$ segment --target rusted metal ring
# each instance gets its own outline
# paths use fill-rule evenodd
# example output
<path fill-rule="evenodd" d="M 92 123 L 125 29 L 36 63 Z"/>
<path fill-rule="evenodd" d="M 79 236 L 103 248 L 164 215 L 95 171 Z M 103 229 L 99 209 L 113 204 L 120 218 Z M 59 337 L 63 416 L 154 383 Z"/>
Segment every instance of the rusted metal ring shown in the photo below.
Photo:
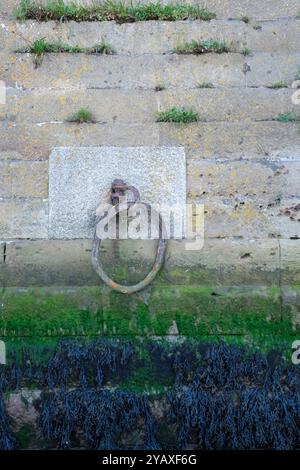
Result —
<path fill-rule="evenodd" d="M 159 225 L 159 233 L 160 235 L 157 248 L 155 260 L 151 270 L 143 280 L 133 285 L 123 285 L 116 282 L 107 275 L 101 263 L 100 248 L 102 240 L 97 235 L 97 224 L 99 220 L 96 223 L 92 249 L 92 263 L 95 270 L 105 284 L 114 290 L 115 290 L 124 294 L 131 294 L 140 291 L 150 284 L 154 279 L 163 265 L 167 246 L 167 239 L 161 237 L 165 234 L 165 229 L 162 217 L 160 213 L 158 213 Z M 118 204 L 115 206 L 116 210 L 114 216 L 125 210 L 128 210 L 133 203 L 128 202 L 122 205 Z M 149 211 L 150 206 L 146 203 L 138 202 L 146 206 Z M 154 212 L 154 210 L 151 206 L 151 211 Z"/>

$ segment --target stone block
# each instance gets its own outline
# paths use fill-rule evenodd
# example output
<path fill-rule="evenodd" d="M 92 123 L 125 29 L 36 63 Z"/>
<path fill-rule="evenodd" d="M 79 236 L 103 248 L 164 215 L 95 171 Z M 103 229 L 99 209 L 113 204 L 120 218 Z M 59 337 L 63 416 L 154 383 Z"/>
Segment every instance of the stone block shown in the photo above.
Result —
<path fill-rule="evenodd" d="M 50 238 L 65 238 L 69 239 L 84 238 L 92 238 L 94 234 L 96 209 L 103 198 L 108 192 L 114 179 L 119 178 L 136 187 L 140 191 L 141 201 L 156 205 L 164 204 L 172 206 L 179 205 L 184 208 L 186 201 L 186 169 L 184 149 L 167 147 L 131 147 L 127 148 L 105 147 L 80 147 L 76 148 L 58 148 L 53 150 L 50 156 L 49 177 L 49 232 Z"/>
<path fill-rule="evenodd" d="M 21 199 L 9 199 L 0 201 L 0 238 L 8 240 L 12 238 L 48 238 L 48 200 L 38 199 Z"/>

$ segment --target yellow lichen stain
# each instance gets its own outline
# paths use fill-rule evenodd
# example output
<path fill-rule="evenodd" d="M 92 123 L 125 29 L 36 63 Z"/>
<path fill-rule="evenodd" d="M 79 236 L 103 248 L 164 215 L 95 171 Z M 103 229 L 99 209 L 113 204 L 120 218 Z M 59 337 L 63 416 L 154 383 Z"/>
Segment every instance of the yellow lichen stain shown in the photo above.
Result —
<path fill-rule="evenodd" d="M 243 212 L 243 215 L 247 222 L 250 222 L 258 216 L 258 214 L 255 208 L 251 206 L 248 206 L 247 208 L 246 206 Z"/>
<path fill-rule="evenodd" d="M 195 190 L 190 190 L 188 193 L 188 197 L 192 199 L 196 199 L 198 196 L 199 195 L 197 191 Z"/>
<path fill-rule="evenodd" d="M 174 133 L 176 138 L 181 145 L 189 145 L 193 146 L 195 142 L 195 126 L 192 124 L 185 125 L 179 124 L 174 124 L 173 127 Z"/>
<path fill-rule="evenodd" d="M 77 80 L 79 80 L 83 74 L 91 71 L 95 68 L 91 66 L 89 66 L 86 64 L 85 64 L 80 67 L 72 72 L 73 77 Z"/>
<path fill-rule="evenodd" d="M 240 210 L 236 210 L 232 212 L 231 218 L 234 220 L 236 220 L 240 218 L 244 219 L 244 222 L 247 224 L 251 222 L 259 216 L 259 215 L 256 209 L 252 206 L 245 206 Z"/>
<path fill-rule="evenodd" d="M 26 61 L 18 61 L 16 65 L 15 79 L 16 81 L 20 81 L 21 84 L 26 87 L 30 87 L 32 83 L 32 77 L 33 77 L 31 64 L 30 62 L 30 67 L 28 67 L 28 62 Z"/>
<path fill-rule="evenodd" d="M 64 95 L 60 95 L 59 97 L 58 95 L 58 100 L 61 106 L 64 106 L 66 101 L 66 97 Z"/>

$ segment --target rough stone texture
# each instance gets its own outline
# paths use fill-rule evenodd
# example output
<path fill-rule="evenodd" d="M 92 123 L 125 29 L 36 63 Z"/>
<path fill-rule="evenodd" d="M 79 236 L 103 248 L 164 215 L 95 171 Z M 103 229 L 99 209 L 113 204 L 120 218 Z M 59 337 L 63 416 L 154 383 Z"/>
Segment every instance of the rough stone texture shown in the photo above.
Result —
<path fill-rule="evenodd" d="M 265 157 L 278 158 L 292 158 L 299 157 L 299 123 L 259 122 L 250 122 L 202 122 L 183 125 L 179 124 L 160 123 L 144 124 L 85 124 L 79 125 L 70 123 L 58 124 L 49 122 L 41 125 L 27 123 L 16 125 L 0 123 L 0 131 L 2 138 L 0 144 L 0 157 L 2 153 L 7 160 L 11 154 L 14 158 L 28 160 L 48 160 L 50 154 L 53 147 L 62 146 L 116 146 L 120 147 L 137 146 L 184 146 L 188 157 L 197 159 L 212 158 L 228 158 L 232 159 Z"/>
<path fill-rule="evenodd" d="M 146 123 L 153 124 L 159 111 L 175 106 L 190 107 L 198 112 L 201 121 L 234 121 L 269 120 L 276 119 L 279 114 L 296 111 L 299 106 L 291 104 L 292 89 L 273 90 L 264 88 L 256 89 L 249 88 L 245 89 L 227 89 L 220 87 L 213 89 L 180 90 L 168 89 L 158 92 L 154 90 L 114 90 L 110 89 L 102 90 L 86 90 L 84 94 L 79 90 L 63 90 L 55 89 L 49 94 L 48 90 L 18 90 L 14 88 L 7 88 L 7 105 L 0 114 L 0 118 L 5 118 L 12 122 L 19 123 L 25 123 L 29 121 L 40 126 L 51 122 L 61 124 L 68 116 L 82 107 L 86 107 L 92 111 L 95 118 L 100 124 L 133 124 Z M 134 102 L 134 109 L 131 108 Z"/>
<path fill-rule="evenodd" d="M 96 285 L 99 280 L 91 265 L 91 240 L 72 240 L 30 241 L 22 240 L 7 242 L 7 256 L 6 261 L 7 285 L 18 286 L 27 286 L 34 285 L 38 286 L 57 285 Z"/>
<path fill-rule="evenodd" d="M 48 162 L 15 162 L 10 161 L 2 162 L 0 161 L 0 197 L 16 197 L 47 198 L 48 194 Z"/>
<path fill-rule="evenodd" d="M 206 0 L 205 5 L 213 11 L 217 13 L 218 17 L 226 17 L 224 18 L 233 17 L 238 18 L 242 15 L 248 14 L 247 15 L 254 19 L 271 19 L 281 17 L 294 16 L 298 14 L 299 10 L 299 4 L 298 0 L 264 0 L 263 2 L 258 0 L 253 1 L 251 0 L 246 0 L 242 2 L 238 0 Z M 191 3 L 198 3 L 198 0 L 191 0 Z M 170 0 L 166 1 L 170 3 Z"/>
<path fill-rule="evenodd" d="M 281 250 L 281 272 L 282 270 L 281 281 L 282 285 L 289 286 L 296 286 L 300 284 L 300 240 L 299 239 L 295 240 L 283 240 L 280 242 Z M 300 309 L 300 303 L 299 306 Z"/>
<path fill-rule="evenodd" d="M 259 161 L 240 161 L 236 162 L 228 161 L 199 161 L 191 162 L 188 167 L 188 195 L 191 200 L 196 200 L 205 205 L 206 213 L 205 222 L 207 236 L 241 236 L 250 238 L 279 237 L 286 238 L 300 236 L 300 213 L 297 208 L 300 196 L 299 192 L 300 170 L 299 160 L 289 161 L 263 159 Z"/>
<path fill-rule="evenodd" d="M 259 157 L 284 158 L 294 158 L 299 156 L 299 146 L 297 142 L 299 133 L 299 125 L 296 123 L 289 123 L 285 125 L 277 122 L 243 122 L 237 123 L 217 122 L 215 123 L 195 123 L 185 126 L 162 124 L 159 127 L 159 139 L 160 145 L 168 145 L 172 142 L 177 145 L 184 145 L 187 149 L 187 161 L 191 158 L 199 159 L 210 158 L 255 158 Z"/>
<path fill-rule="evenodd" d="M 286 207 L 293 207 L 298 203 L 293 199 L 283 200 L 280 205 L 265 210 L 260 207 L 249 202 L 232 204 L 224 200 L 213 198 L 207 200 L 204 205 L 205 209 L 205 235 L 209 237 L 217 237 L 262 238 L 300 238 L 300 231 L 299 220 L 292 220 L 288 217 L 281 216 Z M 201 198 L 198 203 L 203 203 Z"/>
<path fill-rule="evenodd" d="M 1 301 L 2 296 L 3 292 L 3 289 L 7 280 L 7 276 L 6 274 L 4 258 L 6 249 L 6 245 L 4 242 L 0 242 L 0 303 Z"/>
<path fill-rule="evenodd" d="M 185 154 L 183 148 L 159 147 L 132 147 L 126 148 L 106 147 L 88 148 L 58 148 L 53 150 L 50 156 L 49 179 L 49 232 L 50 238 L 90 238 L 94 237 L 95 221 L 95 213 L 103 195 L 109 192 L 113 179 L 119 178 L 136 187 L 140 192 L 141 200 L 154 205 L 166 204 L 172 206 L 178 205 L 184 209 L 186 200 Z M 180 224 L 180 218 L 177 219 Z"/>
<path fill-rule="evenodd" d="M 299 198 L 299 194 L 300 166 L 300 159 L 294 160 L 282 159 L 274 160 L 267 158 L 256 160 L 242 160 L 238 161 L 222 160 L 191 160 L 188 164 L 187 170 L 189 195 L 191 199 L 200 197 L 204 199 L 215 196 L 219 196 L 227 199 L 232 198 L 232 203 L 250 201 L 256 202 L 265 206 L 278 205 L 282 196 Z"/>
<path fill-rule="evenodd" d="M 37 199 L 28 199 L 20 198 L 18 199 L 14 199 L 0 200 L 0 238 L 4 239 L 17 238 L 48 238 L 48 200 L 36 198 Z"/>
<path fill-rule="evenodd" d="M 152 21 L 117 25 L 113 22 L 86 22 L 80 23 L 70 22 L 58 24 L 54 22 L 40 23 L 33 21 L 28 21 L 18 24 L 11 22 L 3 22 L 0 30 L 0 34 L 5 42 L 7 48 L 14 50 L 28 45 L 28 41 L 33 41 L 41 37 L 45 37 L 50 41 L 62 40 L 66 43 L 83 47 L 89 47 L 104 40 L 112 45 L 118 54 L 138 55 L 143 54 L 159 54 L 168 53 L 180 44 L 194 40 L 203 40 L 213 38 L 219 40 L 224 40 L 231 45 L 233 51 L 238 52 L 245 46 L 250 47 L 253 52 L 299 52 L 300 30 L 300 21 L 294 18 L 285 18 L 287 19 L 268 22 L 251 22 L 247 24 L 238 20 L 234 21 L 214 20 L 209 22 L 197 21 L 158 22 Z M 143 41 L 139 40 L 142 34 Z M 254 29 L 259 25 L 260 29 Z"/>
<path fill-rule="evenodd" d="M 129 57 L 120 55 L 106 56 L 97 56 L 81 54 L 47 54 L 44 58 L 42 66 L 35 70 L 32 58 L 29 54 L 10 55 L 4 54 L 3 62 L 0 67 L 1 76 L 8 86 L 16 86 L 26 88 L 46 88 L 84 90 L 88 88 L 132 88 L 153 89 L 158 83 L 164 83 L 169 87 L 192 88 L 199 82 L 210 81 L 219 86 L 239 87 L 254 87 L 263 86 L 282 80 L 291 84 L 295 78 L 300 62 L 300 53 L 283 54 L 265 53 L 259 53 L 246 57 L 238 53 L 228 53 L 226 54 L 204 54 L 200 56 L 172 54 L 168 55 L 161 55 L 147 54 Z M 251 69 L 245 74 L 245 63 Z"/>
<path fill-rule="evenodd" d="M 206 239 L 202 251 L 186 251 L 184 241 L 174 240 L 169 241 L 164 269 L 157 281 L 158 284 L 193 285 L 219 286 L 226 285 L 256 285 L 260 284 L 279 287 L 280 246 L 279 241 L 270 239 L 264 240 L 244 240 L 228 239 Z M 7 242 L 6 251 L 6 282 L 8 286 L 48 286 L 52 285 L 61 286 L 93 286 L 102 283 L 94 271 L 91 264 L 91 240 L 20 241 Z M 118 247 L 106 245 L 103 254 L 106 270 L 113 272 L 117 278 L 125 274 L 126 279 L 131 282 L 142 278 L 149 270 L 154 258 L 155 243 L 150 241 L 123 241 L 118 243 Z M 113 265 L 109 262 L 113 258 Z"/>
<path fill-rule="evenodd" d="M 12 183 L 11 180 L 11 174 L 9 166 L 9 164 L 0 162 L 0 196 L 1 198 L 6 197 L 10 197 L 12 193 L 11 192 Z"/>
<path fill-rule="evenodd" d="M 31 160 L 48 160 L 53 147 L 64 146 L 101 146 L 99 145 L 124 147 L 133 146 L 159 146 L 159 125 L 154 123 L 150 125 L 139 124 L 114 125 L 92 124 L 86 124 L 80 125 L 71 123 L 57 124 L 49 122 L 39 126 L 34 124 L 27 123 L 17 126 L 10 123 L 6 124 L 0 123 L 0 131 L 3 138 L 0 143 L 0 152 L 4 151 L 5 158 L 7 158 L 7 152 L 17 155 L 18 159 Z"/>

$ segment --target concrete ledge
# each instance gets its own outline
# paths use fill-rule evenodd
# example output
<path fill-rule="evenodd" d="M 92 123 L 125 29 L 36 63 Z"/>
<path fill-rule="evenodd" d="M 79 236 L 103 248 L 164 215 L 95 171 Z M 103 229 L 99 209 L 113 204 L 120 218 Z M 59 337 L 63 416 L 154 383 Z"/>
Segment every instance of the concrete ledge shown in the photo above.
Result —
<path fill-rule="evenodd" d="M 103 335 L 134 336 L 167 336 L 174 328 L 174 321 L 179 335 L 196 338 L 208 335 L 250 335 L 253 339 L 266 335 L 271 338 L 281 340 L 295 333 L 289 306 L 283 313 L 280 298 L 280 290 L 275 288 L 245 286 L 240 288 L 224 287 L 217 291 L 212 288 L 197 286 L 171 286 L 161 285 L 132 296 L 125 296 L 104 287 L 60 288 L 56 289 L 29 288 L 31 289 L 6 288 L 2 300 L 3 307 L 0 329 L 0 337 L 12 337 L 75 336 L 82 335 L 92 336 Z"/>
<path fill-rule="evenodd" d="M 281 280 L 282 284 L 287 286 L 300 285 L 300 239 L 296 240 L 283 240 L 280 242 L 281 250 L 281 267 L 282 273 Z"/>
<path fill-rule="evenodd" d="M 246 285 L 262 285 L 279 287 L 280 281 L 280 273 L 279 244 L 277 240 L 206 239 L 202 251 L 186 251 L 184 241 L 170 241 L 168 248 L 166 260 L 163 270 L 154 284 L 195 285 L 214 286 L 214 288 L 231 285 L 241 286 Z M 5 285 L 25 287 L 34 286 L 88 286 L 101 285 L 101 282 L 91 266 L 91 240 L 53 240 L 51 241 L 12 241 L 6 244 Z M 103 247 L 103 258 L 106 269 L 115 279 L 124 282 L 136 282 L 147 274 L 151 268 L 155 254 L 156 242 L 123 241 L 116 245 L 112 242 L 106 242 Z M 294 267 L 290 274 L 297 270 L 296 256 Z"/>
<path fill-rule="evenodd" d="M 166 123 L 138 124 L 92 124 L 64 124 L 46 123 L 40 126 L 29 124 L 12 125 L 0 123 L 0 131 L 3 137 L 0 143 L 0 157 L 3 153 L 5 160 L 10 157 L 27 160 L 48 160 L 52 147 L 63 146 L 163 146 L 185 146 L 185 150 L 189 158 L 197 159 L 210 158 L 227 158 L 231 159 L 250 158 L 294 158 L 299 157 L 299 136 L 297 123 L 264 122 L 244 122 L 238 123 L 222 122 L 198 123 L 182 125 Z"/>
<path fill-rule="evenodd" d="M 274 90 L 263 88 L 256 89 L 250 88 L 234 88 L 228 89 L 221 87 L 213 89 L 204 89 L 196 88 L 198 84 L 195 81 L 195 90 L 176 90 L 167 88 L 159 93 L 154 90 L 124 90 L 120 89 L 92 90 L 76 90 L 70 89 L 62 90 L 38 89 L 21 91 L 14 88 L 7 88 L 7 103 L 0 113 L 0 118 L 2 117 L 19 124 L 30 123 L 42 125 L 42 123 L 55 123 L 59 124 L 82 107 L 88 108 L 92 112 L 99 124 L 140 124 L 147 123 L 151 125 L 156 120 L 158 111 L 173 107 L 190 107 L 199 112 L 200 121 L 236 121 L 269 120 L 276 119 L 278 115 L 290 112 L 297 112 L 298 107 L 292 103 L 293 88 Z"/>
<path fill-rule="evenodd" d="M 158 83 L 166 83 L 169 87 L 192 88 L 199 82 L 210 81 L 220 86 L 242 87 L 246 86 L 253 87 L 262 86 L 280 81 L 286 81 L 290 84 L 294 81 L 299 67 L 300 59 L 300 53 L 279 54 L 275 53 L 258 53 L 250 57 L 245 57 L 240 53 L 206 54 L 200 56 L 170 54 L 172 55 L 144 55 L 135 57 L 119 56 L 98 56 L 79 54 L 49 54 L 45 56 L 41 67 L 35 69 L 31 55 L 5 55 L 1 58 L 6 65 L 0 67 L 1 78 L 6 81 L 8 86 L 15 86 L 16 81 L 19 87 L 28 88 L 43 88 L 84 90 L 88 88 L 117 88 L 128 89 L 132 88 L 153 89 Z M 245 73 L 245 63 L 251 68 Z"/>
<path fill-rule="evenodd" d="M 28 42 L 32 42 L 41 37 L 46 38 L 50 43 L 60 40 L 68 44 L 89 47 L 104 40 L 113 46 L 118 55 L 163 54 L 168 53 L 179 45 L 192 40 L 206 40 L 212 38 L 216 40 L 224 40 L 231 44 L 233 50 L 237 52 L 246 46 L 255 52 L 271 52 L 282 53 L 299 52 L 300 32 L 300 21 L 294 18 L 288 18 L 270 22 L 257 22 L 252 17 L 248 25 L 241 21 L 213 20 L 209 22 L 197 21 L 182 21 L 172 22 L 152 21 L 132 23 L 119 25 L 113 22 L 89 22 L 77 23 L 73 21 L 59 24 L 53 21 L 45 23 L 39 23 L 35 21 L 28 21 L 20 23 L 10 22 L 4 22 L 0 32 L 0 36 L 8 52 L 27 46 Z"/>
<path fill-rule="evenodd" d="M 161 124 L 159 128 L 160 142 L 161 145 L 170 145 L 171 141 L 175 145 L 185 145 L 188 157 L 193 159 L 214 158 L 248 158 L 250 159 L 259 157 L 282 158 L 297 158 L 299 155 L 299 148 L 296 143 L 298 139 L 298 126 L 296 123 L 284 125 L 278 122 L 251 122 L 231 123 L 224 122 L 220 123 L 197 123 L 184 126 L 165 124 Z"/>

